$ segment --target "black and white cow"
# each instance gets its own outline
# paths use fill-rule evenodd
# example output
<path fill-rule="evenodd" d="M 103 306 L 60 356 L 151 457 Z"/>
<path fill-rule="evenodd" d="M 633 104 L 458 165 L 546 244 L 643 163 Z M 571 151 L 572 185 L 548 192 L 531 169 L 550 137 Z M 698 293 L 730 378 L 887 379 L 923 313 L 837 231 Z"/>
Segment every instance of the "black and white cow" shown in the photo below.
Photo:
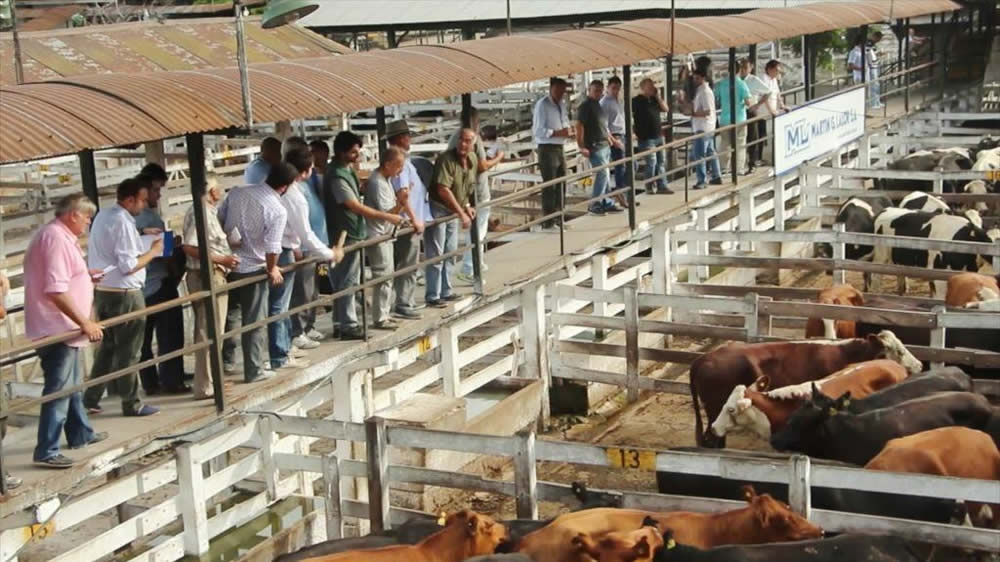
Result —
<path fill-rule="evenodd" d="M 891 170 L 908 171 L 933 171 L 938 168 L 945 172 L 966 171 L 971 170 L 975 163 L 976 148 L 953 147 L 944 149 L 920 150 L 907 155 L 888 164 L 887 168 Z M 900 178 L 885 178 L 875 180 L 875 187 L 879 189 L 891 190 L 932 191 L 932 181 Z M 942 185 L 945 193 L 955 193 L 961 188 L 962 180 L 945 180 Z"/>
<path fill-rule="evenodd" d="M 835 218 L 835 223 L 844 223 L 846 232 L 863 233 L 869 234 L 874 233 L 874 218 L 885 209 L 892 206 L 892 201 L 882 194 L 862 197 L 852 197 L 842 204 Z M 845 244 L 845 258 L 850 260 L 871 261 L 873 254 L 873 246 L 857 244 Z M 820 244 L 820 256 L 832 257 L 832 248 L 827 244 Z M 864 274 L 866 292 L 870 285 L 871 274 Z"/>
<path fill-rule="evenodd" d="M 962 193 L 971 194 L 984 195 L 998 192 L 998 186 L 1000 186 L 1000 182 L 989 182 L 982 180 L 974 180 L 965 184 L 962 189 Z M 960 206 L 962 211 L 974 210 L 981 215 L 995 215 L 1000 214 L 1000 205 L 994 204 L 991 205 L 984 201 L 978 201 Z"/>
<path fill-rule="evenodd" d="M 965 241 L 991 243 L 992 240 L 985 230 L 975 225 L 966 217 L 947 214 L 937 214 L 898 208 L 888 208 L 875 218 L 874 234 L 926 238 L 936 240 Z M 873 263 L 890 264 L 960 271 L 977 271 L 986 262 L 980 255 L 901 248 L 888 245 L 877 245 L 874 250 Z M 931 282 L 931 295 L 944 295 L 945 291 L 944 281 Z M 901 294 L 906 292 L 906 281 L 904 277 L 897 287 Z"/>
<path fill-rule="evenodd" d="M 899 207 L 901 208 L 931 213 L 960 214 L 968 219 L 974 224 L 979 227 L 984 226 L 980 212 L 974 208 L 964 209 L 959 211 L 955 211 L 943 200 L 931 194 L 914 190 L 900 201 Z"/>

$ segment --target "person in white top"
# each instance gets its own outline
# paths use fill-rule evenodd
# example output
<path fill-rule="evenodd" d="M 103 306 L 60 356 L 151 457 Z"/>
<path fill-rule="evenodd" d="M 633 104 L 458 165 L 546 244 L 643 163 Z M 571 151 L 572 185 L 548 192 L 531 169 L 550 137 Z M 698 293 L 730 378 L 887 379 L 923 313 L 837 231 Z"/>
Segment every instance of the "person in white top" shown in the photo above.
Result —
<path fill-rule="evenodd" d="M 88 246 L 88 268 L 105 272 L 96 287 L 94 306 L 99 322 L 146 308 L 141 290 L 145 279 L 145 267 L 164 252 L 162 237 L 155 239 L 146 250 L 136 225 L 135 218 L 147 205 L 148 191 L 152 184 L 141 177 L 124 180 L 117 188 L 117 203 L 97 213 L 92 223 Z M 96 352 L 90 378 L 93 379 L 139 363 L 146 318 L 139 318 L 105 329 L 103 340 Z M 137 373 L 130 373 L 109 383 L 115 390 L 121 400 L 123 414 L 127 416 L 145 416 L 157 413 L 159 409 L 142 403 Z M 88 387 L 84 394 L 83 403 L 91 414 L 101 414 L 100 402 L 105 390 L 105 383 Z"/>
<path fill-rule="evenodd" d="M 716 127 L 716 114 L 714 93 L 708 84 L 705 71 L 699 68 L 692 72 L 696 88 L 690 115 L 694 134 L 715 132 Z M 695 139 L 692 143 L 692 159 L 697 162 L 695 166 L 697 181 L 692 189 L 702 189 L 706 187 L 706 158 L 711 176 L 710 184 L 721 185 L 722 181 L 718 159 L 716 153 L 714 134 L 706 134 Z"/>
<path fill-rule="evenodd" d="M 863 64 L 862 59 L 863 58 L 862 51 L 864 43 L 864 37 L 859 34 L 855 40 L 853 47 L 849 53 L 847 59 L 847 65 L 848 69 L 851 73 L 852 79 L 852 84 L 860 84 L 863 82 L 862 77 Z"/>
<path fill-rule="evenodd" d="M 764 75 L 760 77 L 761 82 L 766 86 L 769 92 L 765 103 L 760 106 L 758 115 L 776 116 L 788 110 L 781 95 L 779 77 L 780 79 L 780 62 L 774 59 L 766 62 Z M 772 161 L 772 151 L 764 150 L 762 159 L 766 164 Z M 770 119 L 767 120 L 768 137 L 774 136 L 773 125 L 773 121 Z"/>
<path fill-rule="evenodd" d="M 532 122 L 533 139 L 537 145 L 538 163 L 543 183 L 566 175 L 566 163 L 563 144 L 575 135 L 567 115 L 566 105 L 563 100 L 567 87 L 566 81 L 554 76 L 550 81 L 549 94 L 537 101 L 534 107 Z M 542 196 L 543 214 L 547 216 L 562 209 L 562 184 L 554 184 L 543 189 Z M 555 228 L 562 218 L 545 219 L 542 225 L 543 229 L 550 230 Z"/>
<path fill-rule="evenodd" d="M 883 35 L 879 30 L 872 35 L 872 39 L 866 43 L 866 62 L 868 70 L 869 103 L 872 108 L 877 109 L 884 107 L 881 101 L 881 83 L 879 77 L 880 73 L 877 44 L 882 40 Z"/>

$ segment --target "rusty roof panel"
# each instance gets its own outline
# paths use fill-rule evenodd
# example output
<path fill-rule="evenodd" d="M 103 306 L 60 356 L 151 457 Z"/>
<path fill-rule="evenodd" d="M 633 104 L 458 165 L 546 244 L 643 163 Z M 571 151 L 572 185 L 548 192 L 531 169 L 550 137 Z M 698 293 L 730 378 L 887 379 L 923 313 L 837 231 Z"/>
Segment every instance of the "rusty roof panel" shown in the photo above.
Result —
<path fill-rule="evenodd" d="M 561 40 L 585 47 L 602 56 L 609 61 L 616 61 L 615 64 L 621 64 L 621 59 L 632 61 L 659 57 L 660 50 L 649 47 L 647 42 L 641 39 L 637 40 L 629 34 L 611 34 L 605 33 L 599 28 L 586 29 L 567 32 L 560 32 L 552 34 L 553 39 Z"/>
<path fill-rule="evenodd" d="M 25 95 L 7 90 L 0 90 L 0 111 L 3 115 L 4 124 L 0 129 L 0 161 L 16 161 L 68 153 L 77 150 L 79 146 L 104 145 L 109 141 L 100 131 L 79 120 L 74 116 L 57 107 Z"/>
<path fill-rule="evenodd" d="M 96 73 L 128 73 L 148 71 L 199 69 L 236 65 L 234 24 L 231 18 L 206 19 L 132 23 L 21 33 L 25 81 L 31 82 Z M 286 26 L 270 30 L 261 29 L 258 18 L 247 18 L 248 38 L 247 42 L 248 58 L 252 63 L 351 53 L 350 49 L 299 26 Z M 12 60 L 12 35 L 3 32 L 0 36 L 0 52 L 6 60 Z M 0 65 L 0 85 L 15 84 L 13 65 Z"/>

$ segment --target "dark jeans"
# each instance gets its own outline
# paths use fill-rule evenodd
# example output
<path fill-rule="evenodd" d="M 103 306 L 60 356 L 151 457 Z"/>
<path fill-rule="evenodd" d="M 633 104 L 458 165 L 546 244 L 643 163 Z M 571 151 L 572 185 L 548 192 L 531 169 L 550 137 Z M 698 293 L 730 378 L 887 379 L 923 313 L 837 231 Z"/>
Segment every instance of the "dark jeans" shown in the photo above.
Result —
<path fill-rule="evenodd" d="M 59 453 L 60 436 L 64 431 L 70 448 L 86 445 L 94 437 L 94 431 L 89 422 L 86 410 L 82 401 L 82 393 L 78 391 L 68 396 L 42 404 L 38 430 L 37 444 L 33 454 L 33 461 L 43 461 L 53 457 Z M 39 349 L 38 353 L 44 378 L 43 396 L 58 392 L 69 386 L 74 386 L 83 382 L 79 359 L 79 348 L 57 343 Z"/>
<path fill-rule="evenodd" d="M 313 302 L 317 299 L 316 277 L 316 264 L 311 264 L 297 270 L 293 285 L 290 308 L 295 308 Z M 314 329 L 316 313 L 316 308 L 310 308 L 291 316 L 291 335 L 293 339 Z"/>
<path fill-rule="evenodd" d="M 239 299 L 236 295 L 235 290 L 230 292 L 226 310 L 219 313 L 225 314 L 224 333 L 233 330 L 241 325 L 241 312 Z M 235 352 L 239 339 L 237 338 L 228 338 L 223 341 L 222 352 L 222 357 L 224 364 L 231 365 L 235 364 Z"/>
<path fill-rule="evenodd" d="M 104 329 L 103 338 L 95 354 L 90 380 L 122 369 L 139 362 L 146 319 L 141 318 Z M 106 386 L 110 386 L 112 392 L 117 393 L 121 399 L 123 415 L 135 415 L 142 406 L 138 377 L 136 373 L 130 373 L 107 383 L 90 386 L 84 393 L 83 402 L 86 407 L 93 408 L 98 407 Z M 115 292 L 95 290 L 94 306 L 98 320 L 105 320 L 143 309 L 145 305 L 144 298 L 139 290 L 124 292 Z"/>
<path fill-rule="evenodd" d="M 615 182 L 615 191 L 626 186 L 626 173 L 625 164 L 620 164 L 613 167 L 613 175 Z M 611 161 L 615 161 L 624 158 L 624 150 L 615 146 L 610 146 L 610 152 Z M 615 135 L 615 138 L 621 138 L 621 135 Z M 626 192 L 627 195 L 630 192 Z"/>
<path fill-rule="evenodd" d="M 266 279 L 240 287 L 231 294 L 230 301 L 237 300 L 241 314 L 241 324 L 244 326 L 264 320 L 267 314 L 268 294 L 268 282 Z M 259 378 L 266 366 L 265 362 L 268 360 L 267 339 L 267 330 L 262 326 L 242 333 L 240 340 L 244 362 L 244 381 L 252 382 Z M 231 273 L 229 277 L 230 282 L 264 274 L 265 270 L 261 269 L 250 273 Z"/>
<path fill-rule="evenodd" d="M 767 123 L 765 119 L 757 122 L 749 124 L 747 128 L 747 153 L 749 166 L 755 166 L 757 161 L 763 160 L 764 150 L 767 141 L 763 141 L 753 145 L 754 141 L 767 138 Z"/>
<path fill-rule="evenodd" d="M 394 243 L 394 271 L 417 264 L 421 235 L 411 234 L 396 239 Z M 418 271 L 415 269 L 411 272 L 394 278 L 395 302 L 394 309 L 404 311 L 415 311 L 415 303 L 414 296 Z"/>
<path fill-rule="evenodd" d="M 144 337 L 141 350 L 141 362 L 153 358 L 152 341 L 155 330 L 157 345 L 157 355 L 162 355 L 182 349 L 184 342 L 183 310 L 178 306 L 147 316 Z M 148 395 L 162 387 L 169 390 L 178 389 L 184 386 L 183 357 L 177 357 L 143 369 L 140 373 L 142 387 Z M 149 307 L 178 298 L 177 285 L 170 279 L 165 279 L 159 291 L 146 299 L 146 306 Z"/>
<path fill-rule="evenodd" d="M 267 324 L 268 346 L 271 368 L 278 368 L 287 363 L 291 345 L 291 321 L 290 316 Z M 269 317 L 285 313 L 289 308 L 297 271 L 293 270 L 283 274 L 283 281 L 281 285 L 270 286 L 268 290 L 268 307 L 267 312 Z M 292 250 L 284 248 L 278 259 L 278 265 L 283 267 L 295 262 Z"/>
<path fill-rule="evenodd" d="M 566 163 L 563 145 L 539 144 L 537 150 L 539 167 L 543 181 L 548 181 L 566 175 Z M 548 215 L 561 210 L 563 206 L 562 195 L 562 184 L 558 183 L 542 189 L 542 206 L 544 215 Z M 547 227 L 555 225 L 563 219 L 556 217 L 542 222 L 543 226 Z"/>

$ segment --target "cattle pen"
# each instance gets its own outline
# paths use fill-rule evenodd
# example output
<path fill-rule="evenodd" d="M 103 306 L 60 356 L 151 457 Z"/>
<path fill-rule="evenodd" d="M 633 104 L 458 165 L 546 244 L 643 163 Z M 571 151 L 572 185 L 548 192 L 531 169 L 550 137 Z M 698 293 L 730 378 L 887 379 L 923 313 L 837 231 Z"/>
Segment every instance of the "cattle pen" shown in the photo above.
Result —
<path fill-rule="evenodd" d="M 656 200 L 647 194 L 629 209 L 627 226 L 620 217 L 585 217 L 573 222 L 574 229 L 546 239 L 548 254 L 535 255 L 527 230 L 542 213 L 529 213 L 522 237 L 490 232 L 487 241 L 503 244 L 485 253 L 491 271 L 508 270 L 489 280 L 478 271 L 473 293 L 438 317 L 355 345 L 329 344 L 313 354 L 314 365 L 250 390 L 226 391 L 226 404 L 175 407 L 160 427 L 145 427 L 89 457 L 85 464 L 60 477 L 40 476 L 0 501 L 0 562 L 15 560 L 24 545 L 75 527 L 103 513 L 116 513 L 108 528 L 46 558 L 55 561 L 114 559 L 167 561 L 221 551 L 244 560 L 267 560 L 305 545 L 359 531 L 386 529 L 413 517 L 435 518 L 450 488 L 513 497 L 517 517 L 538 518 L 540 501 L 566 502 L 570 486 L 543 478 L 540 462 L 646 473 L 665 471 L 788 485 L 791 507 L 831 532 L 889 533 L 920 542 L 1000 552 L 1000 531 L 813 509 L 810 488 L 822 486 L 986 503 L 1000 502 L 1000 483 L 956 478 L 883 473 L 819 461 L 803 455 L 737 455 L 727 450 L 688 452 L 630 443 L 611 446 L 554 438 L 551 431 L 560 399 L 571 394 L 585 407 L 619 395 L 627 408 L 652 394 L 687 395 L 686 366 L 719 341 L 781 341 L 802 330 L 808 316 L 857 320 L 929 330 L 929 346 L 907 346 L 921 361 L 1000 370 L 1000 352 L 946 348 L 948 330 L 995 331 L 1000 313 L 946 308 L 940 299 L 879 294 L 866 309 L 809 303 L 818 291 L 781 282 L 793 272 L 832 272 L 833 283 L 846 282 L 849 272 L 944 280 L 949 272 L 845 259 L 845 244 L 870 244 L 981 255 L 1000 272 L 1000 240 L 990 244 L 849 233 L 837 225 L 825 230 L 839 201 L 863 193 L 864 180 L 883 177 L 925 180 L 947 201 L 1000 203 L 1000 194 L 944 194 L 945 181 L 981 179 L 979 172 L 900 172 L 883 168 L 887 159 L 915 148 L 977 144 L 985 131 L 953 124 L 1000 118 L 973 110 L 982 90 L 977 82 L 946 86 L 944 69 L 920 82 L 936 62 L 886 78 L 904 80 L 923 98 L 911 100 L 909 90 L 885 95 L 895 114 L 870 117 L 865 134 L 780 174 L 759 174 L 716 188 Z M 610 489 L 597 492 L 628 507 L 657 510 L 720 511 L 742 502 Z M 192 183 L 191 198 L 200 197 L 205 169 L 253 152 L 249 149 L 205 154 L 202 133 L 187 133 L 184 145 L 191 162 L 174 179 Z M 532 176 L 529 187 L 483 205 L 495 208 L 515 206 L 543 188 L 529 165 L 494 173 L 495 183 Z M 25 416 L 38 407 L 37 388 L 24 376 L 14 380 L 19 395 L 2 417 Z M 470 397 L 486 388 L 505 388 L 504 396 L 486 411 L 468 412 Z M 299 506 L 297 520 L 261 530 L 260 518 L 289 503 Z M 25 445 L 4 443 L 4 469 L 27 466 Z M 688 174 L 690 139 L 679 139 L 659 149 L 683 154 L 684 164 L 664 175 Z M 22 343 L 3 348 L 4 360 L 30 355 L 34 346 Z M 1000 380 L 976 380 L 977 390 L 1000 397 Z M 572 184 L 594 173 L 584 167 L 560 179 Z M 832 258 L 813 258 L 817 244 L 831 245 Z M 178 306 L 209 295 L 205 291 L 162 306 Z M 510 465 L 510 478 L 499 478 L 490 465 Z M 699 346 L 671 345 L 680 338 L 703 343 Z M 761 274 L 774 275 L 777 284 L 758 283 Z M 98 199 L 95 177 L 83 181 Z M 630 151 L 625 160 L 631 163 L 644 155 Z M 886 20 L 882 11 L 864 20 Z M 934 1 L 922 13 L 941 10 Z M 221 333 L 208 345 L 221 346 Z"/>

